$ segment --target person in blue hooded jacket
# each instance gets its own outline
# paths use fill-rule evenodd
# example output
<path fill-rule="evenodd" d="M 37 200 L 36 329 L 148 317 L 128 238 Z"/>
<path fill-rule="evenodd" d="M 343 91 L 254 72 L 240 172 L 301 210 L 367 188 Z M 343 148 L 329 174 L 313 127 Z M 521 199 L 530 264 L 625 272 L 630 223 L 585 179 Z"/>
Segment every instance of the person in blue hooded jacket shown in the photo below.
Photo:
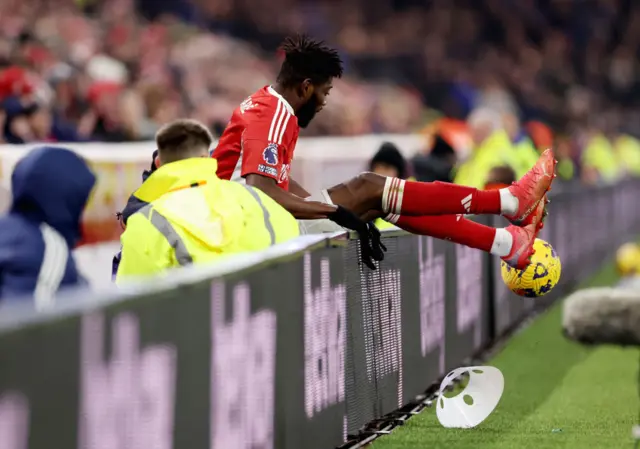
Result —
<path fill-rule="evenodd" d="M 30 152 L 16 164 L 11 178 L 12 202 L 9 212 L 0 219 L 0 302 L 33 296 L 37 305 L 46 305 L 59 289 L 86 283 L 77 268 L 71 252 L 81 237 L 81 217 L 96 178 L 82 158 L 68 149 L 53 147 L 40 147 Z"/>

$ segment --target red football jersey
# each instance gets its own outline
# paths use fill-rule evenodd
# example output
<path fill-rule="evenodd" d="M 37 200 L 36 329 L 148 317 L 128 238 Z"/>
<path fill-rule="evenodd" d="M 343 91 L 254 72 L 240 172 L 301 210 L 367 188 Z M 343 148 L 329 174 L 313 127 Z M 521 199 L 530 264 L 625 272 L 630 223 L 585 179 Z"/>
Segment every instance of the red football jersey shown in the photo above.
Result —
<path fill-rule="evenodd" d="M 266 86 L 248 98 L 235 110 L 212 155 L 218 162 L 217 175 L 222 179 L 244 182 L 244 177 L 250 174 L 257 174 L 273 178 L 282 189 L 289 190 L 289 174 L 295 148 L 299 134 L 299 125 L 293 109 L 289 103 L 270 86 Z"/>

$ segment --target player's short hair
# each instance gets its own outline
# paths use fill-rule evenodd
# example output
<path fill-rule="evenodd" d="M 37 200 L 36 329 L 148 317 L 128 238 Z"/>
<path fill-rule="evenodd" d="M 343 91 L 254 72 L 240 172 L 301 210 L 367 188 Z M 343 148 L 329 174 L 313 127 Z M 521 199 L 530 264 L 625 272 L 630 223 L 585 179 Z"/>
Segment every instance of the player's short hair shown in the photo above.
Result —
<path fill-rule="evenodd" d="M 286 54 L 276 81 L 288 88 L 294 86 L 309 78 L 314 85 L 324 84 L 333 78 L 340 78 L 343 73 L 343 62 L 336 50 L 327 46 L 323 41 L 316 41 L 305 35 L 296 35 L 285 39 L 280 48 Z"/>
<path fill-rule="evenodd" d="M 189 119 L 179 119 L 163 126 L 156 134 L 156 143 L 160 160 L 164 163 L 166 163 L 188 158 L 209 150 L 214 140 L 212 135 L 205 125 L 195 120 Z"/>

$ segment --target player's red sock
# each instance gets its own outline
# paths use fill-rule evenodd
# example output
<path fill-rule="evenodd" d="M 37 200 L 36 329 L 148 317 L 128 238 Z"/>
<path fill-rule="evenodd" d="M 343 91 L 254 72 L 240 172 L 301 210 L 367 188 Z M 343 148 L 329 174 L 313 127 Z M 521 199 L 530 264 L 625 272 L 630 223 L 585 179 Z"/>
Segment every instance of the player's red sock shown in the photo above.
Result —
<path fill-rule="evenodd" d="M 488 252 L 500 256 L 505 256 L 510 253 L 513 240 L 510 233 L 504 229 L 498 229 L 477 223 L 463 217 L 454 215 L 430 216 L 407 216 L 389 215 L 386 220 L 407 231 L 416 234 L 425 235 L 453 242 Z"/>
<path fill-rule="evenodd" d="M 385 213 L 414 216 L 461 214 L 500 214 L 513 208 L 511 204 L 502 205 L 501 192 L 505 191 L 509 197 L 507 189 L 484 191 L 469 187 L 440 182 L 415 182 L 407 181 L 397 178 L 387 178 L 384 189 L 382 200 L 382 208 Z"/>

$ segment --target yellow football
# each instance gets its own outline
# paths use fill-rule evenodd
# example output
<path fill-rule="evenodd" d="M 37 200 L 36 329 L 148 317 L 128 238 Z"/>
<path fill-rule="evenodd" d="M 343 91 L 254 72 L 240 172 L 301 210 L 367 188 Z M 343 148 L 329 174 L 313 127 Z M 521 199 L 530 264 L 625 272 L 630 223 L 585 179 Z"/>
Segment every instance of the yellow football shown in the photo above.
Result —
<path fill-rule="evenodd" d="M 501 271 L 502 279 L 509 289 L 518 295 L 531 298 L 544 296 L 552 290 L 559 281 L 561 273 L 561 261 L 553 247 L 545 241 L 540 239 L 536 239 L 533 246 L 535 251 L 531 258 L 531 264 L 523 270 L 519 270 L 510 266 L 504 262 L 501 263 Z"/>
<path fill-rule="evenodd" d="M 634 243 L 626 243 L 621 245 L 617 251 L 615 259 L 618 272 L 621 276 L 625 276 L 633 274 L 640 274 L 640 247 Z"/>

